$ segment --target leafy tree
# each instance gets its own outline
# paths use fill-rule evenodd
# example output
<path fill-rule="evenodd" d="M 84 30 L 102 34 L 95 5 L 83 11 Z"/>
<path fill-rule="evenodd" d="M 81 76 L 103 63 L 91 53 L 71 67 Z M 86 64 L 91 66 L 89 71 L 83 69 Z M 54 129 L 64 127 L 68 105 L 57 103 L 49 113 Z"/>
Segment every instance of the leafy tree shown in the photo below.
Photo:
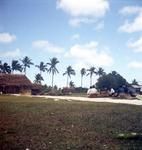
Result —
<path fill-rule="evenodd" d="M 50 62 L 46 64 L 50 66 L 48 70 L 48 72 L 52 74 L 52 90 L 53 88 L 54 76 L 56 73 L 60 73 L 59 72 L 56 67 L 56 66 L 59 62 L 57 58 L 53 57 L 54 58 L 50 59 Z"/>
<path fill-rule="evenodd" d="M 29 69 L 32 64 L 33 66 L 33 63 L 31 59 L 28 57 L 26 56 L 21 60 L 23 64 L 24 73 L 26 74 L 26 70 L 28 66 Z"/>
<path fill-rule="evenodd" d="M 86 69 L 84 68 L 82 68 L 80 72 L 81 74 L 81 88 L 83 84 L 83 77 L 86 73 Z"/>
<path fill-rule="evenodd" d="M 92 78 L 93 74 L 97 74 L 96 69 L 95 67 L 90 67 L 90 69 L 87 69 L 88 73 L 87 76 L 90 75 L 90 86 L 92 86 Z"/>
<path fill-rule="evenodd" d="M 45 63 L 41 61 L 39 65 L 35 65 L 35 67 L 37 67 L 39 69 L 40 73 L 41 76 L 42 74 L 42 72 L 44 72 L 48 69 L 46 68 L 47 66 L 48 65 L 44 64 Z"/>
<path fill-rule="evenodd" d="M 70 66 L 69 65 L 66 69 L 65 73 L 63 73 L 63 77 L 65 75 L 67 75 L 67 88 L 68 86 L 68 78 L 71 78 L 71 75 L 75 75 L 75 70 Z"/>
<path fill-rule="evenodd" d="M 115 71 L 111 72 L 113 73 L 106 74 L 100 77 L 97 82 L 96 85 L 97 88 L 101 90 L 106 89 L 111 89 L 111 88 L 115 89 L 115 90 L 124 85 L 127 85 L 128 84 L 126 80 L 127 79 L 125 79 L 119 74 Z"/>
<path fill-rule="evenodd" d="M 136 80 L 135 78 L 132 82 L 133 85 L 139 85 L 137 81 Z"/>
<path fill-rule="evenodd" d="M 119 74 L 115 71 L 112 71 L 111 74 L 115 76 L 115 75 Z"/>
<path fill-rule="evenodd" d="M 37 74 L 35 75 L 35 79 L 34 83 L 39 84 L 41 84 L 41 81 L 44 81 L 43 76 L 42 78 L 41 74 Z"/>
<path fill-rule="evenodd" d="M 13 60 L 11 66 L 11 68 L 12 72 L 17 71 L 23 72 L 22 71 L 22 65 L 19 65 L 21 64 L 17 61 L 19 60 Z"/>
<path fill-rule="evenodd" d="M 97 73 L 98 76 L 101 77 L 99 76 L 105 75 L 104 69 L 100 67 L 99 66 Z"/>

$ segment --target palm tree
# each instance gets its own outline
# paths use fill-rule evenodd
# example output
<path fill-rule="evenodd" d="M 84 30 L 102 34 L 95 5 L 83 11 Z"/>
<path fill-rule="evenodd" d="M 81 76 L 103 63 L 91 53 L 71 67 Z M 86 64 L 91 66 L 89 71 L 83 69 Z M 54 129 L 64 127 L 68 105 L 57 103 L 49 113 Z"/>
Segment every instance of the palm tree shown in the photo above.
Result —
<path fill-rule="evenodd" d="M 52 90 L 53 88 L 54 76 L 56 73 L 60 73 L 59 72 L 56 67 L 56 66 L 59 62 L 57 58 L 53 57 L 54 58 L 50 59 L 50 63 L 48 63 L 46 64 L 51 66 L 50 67 L 48 70 L 49 73 L 52 73 Z"/>
<path fill-rule="evenodd" d="M 47 65 L 43 63 L 45 62 L 40 62 L 40 64 L 39 65 L 35 65 L 35 67 L 36 67 L 40 70 L 40 74 L 41 76 L 43 71 L 44 73 L 47 69 L 47 67 L 46 69 Z"/>
<path fill-rule="evenodd" d="M 11 68 L 12 72 L 17 71 L 23 72 L 22 71 L 22 65 L 19 64 L 18 60 L 13 60 L 11 66 Z"/>
<path fill-rule="evenodd" d="M 88 72 L 87 76 L 90 75 L 90 86 L 92 86 L 92 78 L 93 74 L 97 74 L 96 69 L 95 67 L 89 67 L 91 68 L 87 70 Z"/>
<path fill-rule="evenodd" d="M 26 56 L 21 60 L 23 64 L 23 67 L 25 75 L 26 75 L 26 71 L 27 67 L 30 68 L 30 65 L 33 65 L 33 63 L 31 59 L 28 57 Z"/>
<path fill-rule="evenodd" d="M 139 85 L 136 79 L 133 79 L 132 81 L 132 85 Z"/>
<path fill-rule="evenodd" d="M 69 84 L 70 88 L 74 88 L 75 86 L 74 82 L 72 81 L 70 81 Z"/>
<path fill-rule="evenodd" d="M 68 78 L 71 78 L 71 75 L 75 75 L 75 70 L 70 66 L 68 66 L 65 72 L 64 74 L 63 72 L 63 75 L 67 75 L 67 88 L 68 86 Z"/>
<path fill-rule="evenodd" d="M 106 74 L 107 73 L 105 73 L 103 68 L 99 67 L 97 73 L 98 76 L 100 77 Z"/>
<path fill-rule="evenodd" d="M 2 66 L 2 73 L 6 73 L 10 74 L 11 72 L 11 68 L 8 64 L 8 63 L 5 62 Z"/>
<path fill-rule="evenodd" d="M 83 77 L 86 73 L 86 69 L 84 68 L 82 68 L 80 72 L 81 74 L 81 86 L 82 88 L 83 78 Z"/>
<path fill-rule="evenodd" d="M 42 78 L 41 74 L 37 74 L 35 75 L 35 79 L 34 83 L 39 84 L 41 84 L 41 81 L 44 81 L 43 76 Z"/>

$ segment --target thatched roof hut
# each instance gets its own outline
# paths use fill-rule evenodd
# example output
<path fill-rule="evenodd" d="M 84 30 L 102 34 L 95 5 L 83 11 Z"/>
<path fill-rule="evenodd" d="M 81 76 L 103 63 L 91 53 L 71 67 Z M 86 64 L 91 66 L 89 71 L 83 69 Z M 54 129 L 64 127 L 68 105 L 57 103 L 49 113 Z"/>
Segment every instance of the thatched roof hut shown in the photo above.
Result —
<path fill-rule="evenodd" d="M 31 82 L 25 75 L 13 74 L 0 74 L 0 91 L 5 94 L 10 94 L 8 93 L 15 94 L 31 94 L 32 83 Z"/>

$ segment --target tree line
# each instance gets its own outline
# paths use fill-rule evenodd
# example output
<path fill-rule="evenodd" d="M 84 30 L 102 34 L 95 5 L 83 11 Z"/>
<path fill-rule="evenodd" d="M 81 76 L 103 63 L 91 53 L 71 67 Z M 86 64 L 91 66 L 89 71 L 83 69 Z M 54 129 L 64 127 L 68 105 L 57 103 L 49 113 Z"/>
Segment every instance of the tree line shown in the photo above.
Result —
<path fill-rule="evenodd" d="M 42 75 L 45 72 L 51 74 L 51 85 L 53 89 L 54 83 L 54 76 L 59 72 L 56 65 L 60 63 L 58 59 L 55 57 L 54 57 L 48 60 L 50 61 L 46 63 L 42 61 L 37 65 L 34 65 L 34 64 L 31 59 L 27 56 L 26 55 L 23 59 L 17 60 L 12 60 L 12 61 L 10 66 L 7 62 L 2 63 L 4 62 L 0 61 L 0 73 L 10 74 L 14 74 L 16 70 L 22 73 L 23 72 L 26 76 L 27 68 L 30 68 L 31 65 L 33 65 L 39 69 L 39 73 L 35 75 L 35 80 L 33 81 L 37 84 L 41 84 L 42 81 L 44 81 L 44 79 Z M 97 88 L 102 89 L 106 87 L 108 88 L 112 87 L 116 87 L 115 88 L 121 85 L 122 84 L 127 84 L 127 81 L 120 75 L 115 71 L 112 71 L 112 73 L 106 74 L 106 73 L 103 68 L 99 67 L 99 69 L 93 66 L 88 69 L 82 68 L 80 71 L 81 87 L 83 87 L 83 82 L 84 76 L 89 76 L 90 78 L 90 85 L 91 87 L 93 83 L 92 80 L 93 75 L 95 75 L 99 77 L 97 82 L 96 85 Z M 76 75 L 76 73 L 74 69 L 69 65 L 63 74 L 64 77 L 66 74 L 67 79 L 66 84 L 67 88 L 70 84 L 70 86 L 74 86 L 74 82 L 72 81 L 68 82 L 70 81 L 68 80 L 72 78 L 70 77 Z M 136 80 L 134 78 L 133 82 L 134 84 L 138 84 Z"/>
<path fill-rule="evenodd" d="M 10 74 L 12 73 L 13 75 L 15 71 L 18 71 L 22 73 L 23 72 L 26 76 L 27 68 L 30 68 L 31 65 L 34 65 L 34 64 L 31 59 L 27 56 L 26 55 L 23 59 L 17 60 L 12 60 L 11 65 L 10 65 L 6 62 L 2 63 L 2 61 L 0 61 L 0 73 Z M 52 78 L 51 84 L 53 88 L 54 82 L 54 78 L 55 74 L 59 73 L 58 68 L 57 70 L 57 65 L 59 62 L 60 61 L 56 58 L 54 57 L 52 58 L 51 58 L 49 62 L 45 63 L 41 61 L 39 65 L 35 65 L 39 70 L 39 73 L 35 75 L 35 83 L 41 84 L 41 81 L 43 81 L 42 73 L 45 72 L 49 72 L 47 73 L 51 74 Z M 83 85 L 83 78 L 85 75 L 90 76 L 90 87 L 92 84 L 92 76 L 95 74 L 99 76 L 100 76 L 106 73 L 104 71 L 102 68 L 98 68 L 98 71 L 95 67 L 91 67 L 88 69 L 83 68 L 80 70 L 81 78 L 81 88 Z M 63 76 L 66 75 L 67 77 L 67 81 L 66 86 L 70 85 L 69 84 L 69 77 L 70 79 L 72 75 L 76 75 L 76 73 L 74 69 L 69 65 L 66 69 L 64 73 L 63 72 Z M 72 80 L 71 83 L 73 84 Z"/>

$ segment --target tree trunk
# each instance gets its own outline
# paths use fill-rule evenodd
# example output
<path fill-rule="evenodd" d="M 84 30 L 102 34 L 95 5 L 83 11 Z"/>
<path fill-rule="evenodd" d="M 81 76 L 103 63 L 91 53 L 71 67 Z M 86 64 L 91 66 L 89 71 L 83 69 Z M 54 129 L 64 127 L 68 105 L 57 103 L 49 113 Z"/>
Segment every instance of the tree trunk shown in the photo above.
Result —
<path fill-rule="evenodd" d="M 24 70 L 25 76 L 26 74 L 26 68 L 25 66 Z"/>
<path fill-rule="evenodd" d="M 54 73 L 52 71 L 52 88 L 53 90 L 53 86 L 54 78 Z"/>
<path fill-rule="evenodd" d="M 68 74 L 67 77 L 67 85 L 66 85 L 68 88 Z"/>
<path fill-rule="evenodd" d="M 81 74 L 81 86 L 82 88 L 83 77 Z"/>
<path fill-rule="evenodd" d="M 92 86 L 92 76 L 90 74 L 90 86 Z"/>

